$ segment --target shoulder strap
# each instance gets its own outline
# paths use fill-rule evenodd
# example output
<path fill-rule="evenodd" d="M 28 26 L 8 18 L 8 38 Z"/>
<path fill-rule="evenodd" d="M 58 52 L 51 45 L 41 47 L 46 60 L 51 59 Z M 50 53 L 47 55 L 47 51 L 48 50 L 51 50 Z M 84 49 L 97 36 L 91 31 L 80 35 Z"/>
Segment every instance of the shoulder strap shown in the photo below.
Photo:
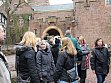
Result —
<path fill-rule="evenodd" d="M 16 66 L 17 75 L 18 77 L 19 73 L 19 56 L 16 55 L 16 61 L 15 64 L 16 62 L 15 68 Z"/>
<path fill-rule="evenodd" d="M 0 57 L 4 62 L 8 62 L 7 61 L 4 54 L 0 51 Z"/>
<path fill-rule="evenodd" d="M 9 68 L 7 60 L 5 56 L 1 51 L 0 53 L 0 57 L 3 61 L 5 64 L 8 70 L 8 68 Z"/>

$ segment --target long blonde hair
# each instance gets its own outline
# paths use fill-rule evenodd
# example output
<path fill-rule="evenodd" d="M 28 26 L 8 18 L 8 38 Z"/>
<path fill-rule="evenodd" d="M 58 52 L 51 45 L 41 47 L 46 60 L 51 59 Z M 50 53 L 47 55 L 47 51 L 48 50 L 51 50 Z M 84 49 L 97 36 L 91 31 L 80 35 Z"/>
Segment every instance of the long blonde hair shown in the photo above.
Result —
<path fill-rule="evenodd" d="M 66 37 L 65 37 L 63 38 L 62 39 L 62 45 L 61 49 L 64 50 L 66 49 L 68 54 L 75 55 L 77 55 L 77 51 L 76 48 L 75 48 L 73 43 L 70 38 Z"/>
<path fill-rule="evenodd" d="M 32 47 L 37 53 L 37 49 L 36 46 L 37 42 L 36 39 L 37 41 L 36 36 L 33 32 L 29 31 L 28 31 L 26 32 L 25 33 L 23 37 L 21 42 L 19 43 L 21 44 Z"/>

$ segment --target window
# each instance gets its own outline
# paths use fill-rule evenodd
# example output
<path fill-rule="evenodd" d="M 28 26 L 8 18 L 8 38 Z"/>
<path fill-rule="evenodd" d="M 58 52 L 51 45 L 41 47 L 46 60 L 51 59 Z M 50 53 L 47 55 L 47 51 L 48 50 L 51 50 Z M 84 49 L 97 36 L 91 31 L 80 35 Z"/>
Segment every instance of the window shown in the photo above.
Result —
<path fill-rule="evenodd" d="M 43 18 L 37 18 L 37 22 L 42 23 L 43 22 Z"/>
<path fill-rule="evenodd" d="M 23 19 L 19 19 L 20 24 L 19 24 L 22 28 L 24 24 L 24 20 Z"/>
<path fill-rule="evenodd" d="M 52 22 L 56 23 L 57 21 L 57 20 L 56 16 L 49 16 L 48 19 L 48 23 Z"/>
<path fill-rule="evenodd" d="M 2 21 L 1 18 L 2 20 L 2 15 L 0 13 L 0 22 L 2 22 Z"/>
<path fill-rule="evenodd" d="M 111 0 L 105 0 L 106 4 L 111 4 Z"/>
<path fill-rule="evenodd" d="M 2 23 L 5 23 L 5 19 L 3 15 L 2 18 Z"/>
<path fill-rule="evenodd" d="M 66 22 L 71 21 L 71 17 L 65 17 L 65 20 L 68 21 Z"/>

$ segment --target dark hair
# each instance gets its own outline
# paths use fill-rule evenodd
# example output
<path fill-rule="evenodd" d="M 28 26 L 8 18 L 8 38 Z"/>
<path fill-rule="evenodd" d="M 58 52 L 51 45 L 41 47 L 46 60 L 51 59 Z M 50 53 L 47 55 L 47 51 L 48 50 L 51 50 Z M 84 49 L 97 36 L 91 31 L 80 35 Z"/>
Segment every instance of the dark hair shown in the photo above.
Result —
<path fill-rule="evenodd" d="M 43 39 L 46 40 L 48 39 L 46 35 Z"/>
<path fill-rule="evenodd" d="M 97 38 L 95 42 L 95 46 L 96 48 L 98 46 L 97 42 L 100 40 L 102 40 L 102 46 L 104 46 L 104 43 L 102 38 Z"/>

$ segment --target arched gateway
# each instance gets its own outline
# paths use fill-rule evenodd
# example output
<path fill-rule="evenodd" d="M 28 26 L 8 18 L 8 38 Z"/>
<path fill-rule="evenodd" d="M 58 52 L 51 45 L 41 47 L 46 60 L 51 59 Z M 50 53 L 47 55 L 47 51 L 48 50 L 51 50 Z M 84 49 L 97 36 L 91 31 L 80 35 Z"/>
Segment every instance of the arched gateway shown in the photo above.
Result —
<path fill-rule="evenodd" d="M 48 33 L 50 35 L 55 35 L 53 36 L 60 35 L 62 37 L 63 37 L 63 33 L 62 32 L 58 27 L 54 26 L 50 26 L 48 27 L 44 30 L 43 35 L 44 35 Z"/>

